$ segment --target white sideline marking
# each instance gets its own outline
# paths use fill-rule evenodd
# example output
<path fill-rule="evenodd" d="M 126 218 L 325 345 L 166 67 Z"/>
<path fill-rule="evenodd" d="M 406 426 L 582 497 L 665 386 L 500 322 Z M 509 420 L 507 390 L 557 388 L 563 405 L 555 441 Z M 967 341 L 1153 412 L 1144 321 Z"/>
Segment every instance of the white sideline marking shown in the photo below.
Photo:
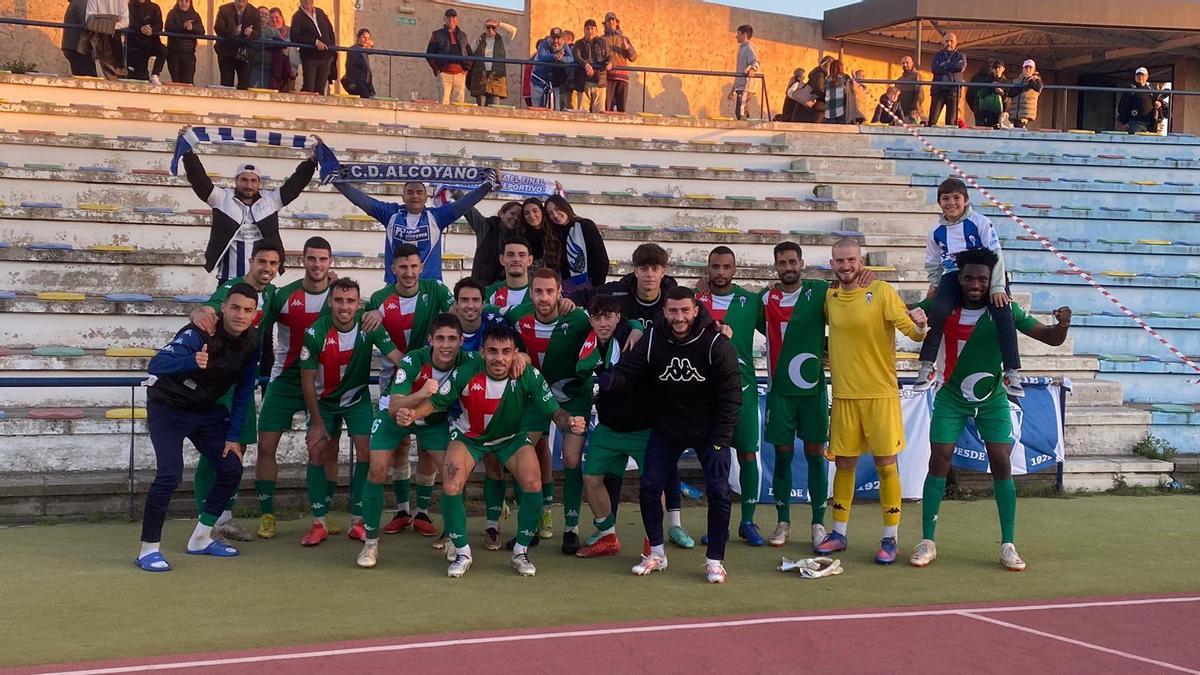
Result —
<path fill-rule="evenodd" d="M 958 616 L 996 623 L 1008 627 L 1035 633 L 1042 636 L 1190 673 L 1199 672 L 1094 645 L 979 616 L 991 613 L 1049 611 L 1054 610 L 1200 602 L 1200 595 L 1162 598 L 1012 606 L 816 615 L 771 617 L 692 623 L 607 628 L 482 637 L 294 652 L 230 658 L 152 663 L 106 668 L 57 671 L 45 671 L 46 675 L 98 675 L 178 669 L 214 667 L 389 652 L 396 652 L 478 645 L 571 638 L 671 632 L 765 625 L 850 620 L 867 620 L 943 616 Z"/>
<path fill-rule="evenodd" d="M 973 619 L 1077 646 L 1136 661 L 1157 666 L 1162 668 L 1195 675 L 1200 675 L 1200 670 L 1196 670 L 1126 652 L 1032 628 L 1010 623 L 964 611 L 960 615 Z"/>

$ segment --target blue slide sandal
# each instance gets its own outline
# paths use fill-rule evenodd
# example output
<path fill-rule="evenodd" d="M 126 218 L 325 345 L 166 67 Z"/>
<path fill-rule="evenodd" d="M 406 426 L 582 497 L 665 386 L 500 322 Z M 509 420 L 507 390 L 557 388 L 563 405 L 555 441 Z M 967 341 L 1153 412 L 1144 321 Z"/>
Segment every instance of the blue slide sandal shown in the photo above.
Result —
<path fill-rule="evenodd" d="M 214 539 L 209 545 L 202 549 L 196 550 L 186 550 L 187 554 L 192 555 L 207 555 L 217 557 L 237 557 L 239 553 L 237 549 L 222 542 Z"/>
<path fill-rule="evenodd" d="M 162 555 L 161 552 L 155 551 L 135 560 L 135 564 L 141 569 L 148 572 L 166 572 L 172 569 L 170 565 Z M 155 565 L 162 562 L 160 567 Z"/>

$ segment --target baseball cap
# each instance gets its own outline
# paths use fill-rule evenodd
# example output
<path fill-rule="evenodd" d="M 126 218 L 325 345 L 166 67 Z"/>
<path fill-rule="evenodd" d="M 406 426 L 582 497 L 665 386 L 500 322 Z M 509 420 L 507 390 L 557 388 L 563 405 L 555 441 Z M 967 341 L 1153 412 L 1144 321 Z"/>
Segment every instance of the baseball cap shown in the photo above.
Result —
<path fill-rule="evenodd" d="M 549 37 L 554 38 L 562 37 L 563 33 L 559 27 L 553 27 L 549 33 Z"/>
<path fill-rule="evenodd" d="M 457 17 L 457 11 L 453 8 L 448 8 L 444 13 L 444 17 Z"/>
<path fill-rule="evenodd" d="M 1034 60 L 1030 59 L 1027 59 L 1022 63 L 1022 67 L 1032 67 L 1036 68 L 1036 64 Z"/>
<path fill-rule="evenodd" d="M 252 163 L 239 165 L 236 171 L 235 177 L 248 173 L 260 178 L 261 180 L 261 175 L 256 165 Z"/>
<path fill-rule="evenodd" d="M 605 16 L 604 21 L 606 22 L 610 20 L 619 20 L 617 16 L 614 12 L 608 12 Z"/>
<path fill-rule="evenodd" d="M 1135 74 L 1143 74 L 1148 76 L 1149 75 L 1148 70 L 1144 67 L 1138 67 L 1140 68 L 1136 69 Z"/>

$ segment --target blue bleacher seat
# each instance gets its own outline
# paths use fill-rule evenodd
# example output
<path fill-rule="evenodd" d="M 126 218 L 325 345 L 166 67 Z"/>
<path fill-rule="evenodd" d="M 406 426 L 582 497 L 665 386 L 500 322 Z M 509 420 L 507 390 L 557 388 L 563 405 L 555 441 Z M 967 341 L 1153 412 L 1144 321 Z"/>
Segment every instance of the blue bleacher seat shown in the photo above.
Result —
<path fill-rule="evenodd" d="M 173 297 L 172 300 L 175 302 L 190 304 L 200 304 L 208 301 L 209 296 L 205 295 L 193 295 L 181 294 Z"/>
<path fill-rule="evenodd" d="M 0 300 L 5 300 L 12 299 L 16 297 L 16 292 L 9 290 L 0 290 Z"/>
<path fill-rule="evenodd" d="M 311 212 L 304 212 L 302 213 L 298 213 L 292 214 L 292 218 L 296 219 L 311 220 L 325 220 L 329 219 L 329 215 L 325 213 Z"/>
<path fill-rule="evenodd" d="M 20 202 L 20 206 L 23 208 L 34 208 L 57 209 L 61 209 L 63 204 L 56 202 L 28 200 Z"/>
<path fill-rule="evenodd" d="M 171 207 L 134 207 L 133 211 L 136 213 L 149 214 L 171 214 L 175 212 Z"/>
<path fill-rule="evenodd" d="M 332 252 L 333 257 L 352 258 L 360 258 L 365 256 L 361 251 L 343 250 L 336 250 Z"/>
<path fill-rule="evenodd" d="M 118 173 L 116 169 L 111 167 L 95 166 L 83 166 L 78 168 L 80 172 L 113 174 Z"/>
<path fill-rule="evenodd" d="M 141 293 L 109 293 L 104 296 L 107 301 L 112 302 L 149 302 L 153 301 L 152 295 Z"/>
<path fill-rule="evenodd" d="M 642 196 L 647 198 L 662 199 L 670 199 L 674 198 L 674 195 L 670 193 L 660 192 L 645 192 Z"/>
<path fill-rule="evenodd" d="M 72 244 L 63 242 L 34 242 L 27 245 L 27 248 L 34 250 L 73 250 L 74 248 Z"/>

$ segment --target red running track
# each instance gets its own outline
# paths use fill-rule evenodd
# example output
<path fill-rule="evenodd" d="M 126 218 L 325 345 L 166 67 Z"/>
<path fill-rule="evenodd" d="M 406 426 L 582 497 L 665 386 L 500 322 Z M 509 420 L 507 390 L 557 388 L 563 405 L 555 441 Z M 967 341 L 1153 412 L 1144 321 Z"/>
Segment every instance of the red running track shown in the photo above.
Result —
<path fill-rule="evenodd" d="M 16 672 L 114 673 L 160 671 L 176 673 L 425 672 L 448 668 L 496 673 L 634 672 L 652 669 L 662 672 L 790 672 L 805 670 L 875 673 L 917 672 L 935 674 L 1033 672 L 1119 674 L 1181 672 L 1200 675 L 1200 643 L 1194 632 L 1200 625 L 1200 596 L 1120 598 L 1018 605 L 962 605 L 722 618 L 718 620 L 623 624 L 417 637 L 272 649 L 241 653 L 206 654 L 22 669 Z"/>

